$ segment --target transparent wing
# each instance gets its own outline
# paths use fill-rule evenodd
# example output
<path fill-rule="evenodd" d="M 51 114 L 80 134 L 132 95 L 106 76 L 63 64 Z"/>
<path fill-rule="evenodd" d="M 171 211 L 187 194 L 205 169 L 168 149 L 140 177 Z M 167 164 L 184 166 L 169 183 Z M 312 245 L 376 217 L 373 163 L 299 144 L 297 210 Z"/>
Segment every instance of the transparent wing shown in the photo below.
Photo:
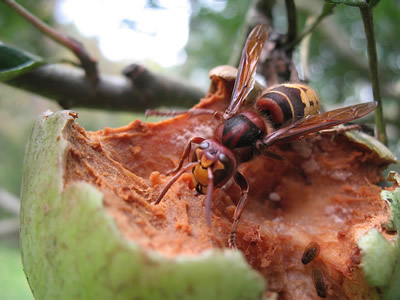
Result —
<path fill-rule="evenodd" d="M 364 103 L 346 107 L 333 110 L 315 115 L 310 115 L 287 127 L 282 128 L 275 131 L 263 139 L 263 142 L 267 147 L 278 142 L 288 140 L 293 140 L 302 136 L 325 129 L 355 120 L 363 117 L 375 110 L 377 103 L 375 102 L 367 102 L 369 103 Z"/>
<path fill-rule="evenodd" d="M 250 33 L 243 50 L 239 66 L 238 73 L 235 83 L 230 103 L 224 114 L 224 119 L 228 119 L 236 113 L 242 103 L 254 86 L 254 79 L 257 63 L 261 54 L 264 45 L 267 39 L 269 30 L 269 26 L 265 24 L 259 24 Z"/>

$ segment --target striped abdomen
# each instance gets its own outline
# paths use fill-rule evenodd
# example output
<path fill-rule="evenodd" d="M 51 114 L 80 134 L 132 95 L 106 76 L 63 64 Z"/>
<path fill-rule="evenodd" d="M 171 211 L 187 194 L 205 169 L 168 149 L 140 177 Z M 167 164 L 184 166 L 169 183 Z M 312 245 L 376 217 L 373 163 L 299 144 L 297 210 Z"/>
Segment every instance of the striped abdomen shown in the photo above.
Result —
<path fill-rule="evenodd" d="M 256 104 L 261 114 L 270 118 L 276 128 L 281 126 L 284 124 L 289 124 L 301 119 L 306 116 L 319 113 L 320 104 L 319 103 L 319 99 L 315 91 L 309 87 L 303 84 L 291 84 L 287 83 L 274 86 L 267 90 L 260 99 L 258 99 Z"/>

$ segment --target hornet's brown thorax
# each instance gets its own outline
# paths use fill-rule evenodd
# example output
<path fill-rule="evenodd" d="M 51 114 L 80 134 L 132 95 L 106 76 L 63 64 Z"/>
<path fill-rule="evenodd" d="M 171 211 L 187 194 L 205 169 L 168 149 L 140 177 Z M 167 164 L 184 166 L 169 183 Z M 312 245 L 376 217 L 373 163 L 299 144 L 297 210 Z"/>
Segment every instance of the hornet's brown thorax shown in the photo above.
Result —
<path fill-rule="evenodd" d="M 264 119 L 254 112 L 246 111 L 235 115 L 227 120 L 216 129 L 214 135 L 215 139 L 228 148 L 234 153 L 239 163 L 250 160 L 254 154 L 254 147 L 256 143 L 267 131 Z"/>

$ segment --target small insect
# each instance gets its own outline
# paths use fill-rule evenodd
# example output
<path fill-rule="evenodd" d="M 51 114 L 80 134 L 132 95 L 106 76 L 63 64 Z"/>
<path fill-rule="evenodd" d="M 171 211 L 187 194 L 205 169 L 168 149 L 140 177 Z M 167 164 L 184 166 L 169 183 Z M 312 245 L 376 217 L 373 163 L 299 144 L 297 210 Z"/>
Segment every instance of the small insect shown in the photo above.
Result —
<path fill-rule="evenodd" d="M 232 228 L 228 242 L 230 247 L 235 248 L 236 230 L 247 199 L 249 188 L 247 180 L 237 169 L 238 165 L 251 159 L 256 155 L 262 154 L 281 161 L 283 158 L 267 149 L 273 144 L 297 139 L 307 134 L 319 131 L 363 117 L 373 111 L 376 106 L 375 102 L 360 104 L 334 110 L 319 114 L 319 99 L 315 91 L 303 84 L 282 84 L 270 87 L 263 94 L 254 104 L 246 110 L 238 111 L 254 86 L 254 77 L 258 60 L 268 36 L 269 26 L 261 24 L 255 27 L 250 33 L 243 50 L 233 91 L 229 105 L 224 113 L 208 109 L 193 109 L 186 111 L 165 113 L 152 111 L 148 114 L 163 115 L 175 115 L 185 113 L 193 115 L 210 115 L 222 121 L 216 129 L 212 138 L 193 137 L 187 144 L 184 150 L 178 166 L 166 174 L 171 174 L 177 172 L 164 188 L 154 203 L 159 203 L 170 188 L 185 171 L 192 170 L 192 179 L 197 192 L 206 195 L 205 210 L 207 223 L 211 227 L 211 207 L 213 190 L 222 186 L 232 177 L 241 190 L 240 199 L 234 212 Z M 192 162 L 184 166 L 184 161 L 192 152 Z"/>
<path fill-rule="evenodd" d="M 310 242 L 305 249 L 301 260 L 304 265 L 308 264 L 309 263 L 315 259 L 319 254 L 320 250 L 320 247 L 318 243 L 314 242 Z"/>
<path fill-rule="evenodd" d="M 327 296 L 327 290 L 323 276 L 321 272 L 317 269 L 313 269 L 312 272 L 312 278 L 314 286 L 316 290 L 318 296 L 322 298 L 326 298 Z"/>

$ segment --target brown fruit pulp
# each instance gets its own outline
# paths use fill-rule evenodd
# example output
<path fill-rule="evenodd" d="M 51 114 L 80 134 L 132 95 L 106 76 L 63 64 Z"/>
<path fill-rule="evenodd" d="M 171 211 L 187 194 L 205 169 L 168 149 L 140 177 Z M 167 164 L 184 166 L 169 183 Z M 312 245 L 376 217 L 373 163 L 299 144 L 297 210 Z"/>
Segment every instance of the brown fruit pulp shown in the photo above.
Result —
<path fill-rule="evenodd" d="M 352 142 L 340 134 L 336 135 L 326 133 L 309 136 L 299 141 L 273 146 L 270 150 L 284 157 L 284 162 L 258 155 L 251 161 L 240 165 L 239 169 L 249 182 L 250 190 L 247 204 L 238 227 L 237 238 L 238 249 L 243 252 L 249 264 L 266 278 L 269 292 L 274 292 L 282 299 L 319 299 L 311 275 L 314 269 L 322 274 L 328 299 L 367 299 L 376 292 L 366 286 L 360 267 L 360 253 L 355 242 L 370 229 L 375 228 L 382 231 L 382 225 L 391 218 L 388 206 L 379 196 L 381 188 L 375 184 L 382 180 L 381 171 L 388 163 L 366 148 Z M 107 128 L 97 132 L 86 132 L 74 122 L 63 134 L 70 143 L 66 165 L 65 184 L 75 181 L 88 181 L 104 193 L 104 207 L 112 216 L 125 237 L 138 243 L 145 248 L 157 251 L 168 257 L 180 255 L 196 255 L 207 249 L 226 247 L 231 228 L 233 213 L 240 194 L 239 188 L 231 181 L 213 192 L 212 217 L 212 227 L 208 227 L 205 221 L 205 196 L 197 193 L 193 186 L 190 172 L 185 173 L 169 190 L 159 205 L 151 205 L 171 177 L 163 175 L 178 164 L 185 144 L 194 136 L 209 138 L 219 123 L 212 116 L 181 116 L 154 124 L 135 121 L 124 127 L 113 129 Z M 223 111 L 228 103 L 233 84 L 214 78 L 212 93 L 202 100 L 198 106 Z M 320 245 L 320 254 L 306 266 L 301 261 L 304 250 L 311 241 Z"/>

